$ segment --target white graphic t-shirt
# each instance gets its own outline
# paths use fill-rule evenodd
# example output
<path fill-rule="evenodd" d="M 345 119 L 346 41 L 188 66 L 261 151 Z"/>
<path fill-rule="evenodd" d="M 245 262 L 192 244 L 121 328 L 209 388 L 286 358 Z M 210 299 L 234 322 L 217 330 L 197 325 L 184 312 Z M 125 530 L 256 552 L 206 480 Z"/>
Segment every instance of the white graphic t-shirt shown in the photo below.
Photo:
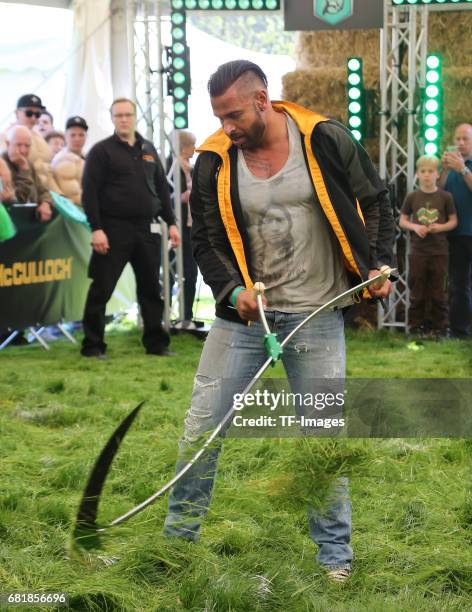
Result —
<path fill-rule="evenodd" d="M 294 121 L 287 116 L 289 140 L 289 156 L 287 162 L 279 172 L 267 180 L 253 176 L 246 163 L 243 151 L 238 150 L 238 178 L 239 194 L 249 238 L 254 281 L 262 281 L 267 288 L 268 309 L 286 312 L 305 312 L 320 306 L 349 288 L 339 244 L 325 216 L 317 197 L 304 160 L 300 133 Z M 352 303 L 349 297 L 345 304 Z"/>

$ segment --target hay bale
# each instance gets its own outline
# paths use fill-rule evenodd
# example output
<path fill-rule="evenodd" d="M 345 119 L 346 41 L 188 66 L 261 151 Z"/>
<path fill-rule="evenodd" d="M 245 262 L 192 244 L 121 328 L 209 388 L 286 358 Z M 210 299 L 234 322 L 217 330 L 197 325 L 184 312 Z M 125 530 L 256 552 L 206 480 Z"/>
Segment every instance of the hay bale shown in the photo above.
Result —
<path fill-rule="evenodd" d="M 364 82 L 367 89 L 379 90 L 379 66 L 380 38 L 378 30 L 328 32 L 324 31 L 299 33 L 297 43 L 297 70 L 283 76 L 283 94 L 284 98 L 324 115 L 337 119 L 343 123 L 347 123 L 347 96 L 346 92 L 347 60 L 352 55 L 362 56 L 364 63 Z M 378 136 L 363 143 L 374 160 L 378 160 Z"/>
<path fill-rule="evenodd" d="M 461 67 L 445 67 L 443 79 L 444 91 L 444 125 L 442 142 L 444 147 L 453 143 L 453 136 L 455 128 L 459 123 L 472 123 L 472 112 L 470 106 L 470 102 L 469 93 L 472 89 L 472 67 Z"/>
<path fill-rule="evenodd" d="M 312 110 L 320 114 L 333 118 L 346 124 L 347 118 L 346 66 L 329 68 L 315 68 L 308 70 L 299 70 L 285 74 L 283 78 L 283 98 Z M 375 90 L 379 89 L 379 73 L 378 66 L 367 64 L 365 68 L 365 88 Z M 379 155 L 378 146 L 378 136 L 376 133 L 372 139 L 366 139 L 364 144 L 375 162 Z"/>
<path fill-rule="evenodd" d="M 465 67 L 470 64 L 470 49 L 469 44 L 470 34 L 472 30 L 472 11 L 462 11 L 432 12 L 430 14 L 428 28 L 428 51 L 433 52 L 442 53 L 445 67 L 461 66 Z"/>
<path fill-rule="evenodd" d="M 299 70 L 285 74 L 283 78 L 283 97 L 286 99 L 324 115 L 332 116 L 342 121 L 346 121 L 346 109 L 345 70 L 338 68 L 329 69 L 325 68 L 314 68 L 309 70 Z"/>
<path fill-rule="evenodd" d="M 347 104 L 346 81 L 347 74 L 346 67 L 327 67 L 299 70 L 285 74 L 283 78 L 283 97 L 286 99 L 317 112 L 337 119 L 343 122 L 347 121 Z M 365 68 L 365 76 L 364 81 L 366 89 L 379 89 L 379 76 L 378 67 L 368 64 Z"/>
<path fill-rule="evenodd" d="M 343 31 L 327 31 L 299 32 L 296 46 L 297 69 L 310 69 L 318 67 L 343 66 L 349 56 L 354 55 L 362 57 L 365 62 L 374 66 L 380 63 L 380 35 L 378 30 L 347 30 Z M 472 28 L 472 11 L 462 11 L 430 12 L 428 28 L 428 43 L 429 51 L 443 54 L 445 66 L 468 66 L 470 62 L 469 47 L 465 42 L 469 39 Z"/>
<path fill-rule="evenodd" d="M 379 63 L 380 59 L 380 36 L 378 30 L 299 32 L 296 49 L 297 57 L 297 70 L 283 76 L 283 90 L 284 98 L 320 113 L 337 119 L 345 123 L 347 119 L 346 64 L 348 57 L 355 55 L 363 58 L 365 88 L 380 91 Z M 432 12 L 429 16 L 428 52 L 437 52 L 443 54 L 444 102 L 444 126 L 442 142 L 443 148 L 453 142 L 453 133 L 457 123 L 472 122 L 472 112 L 469 107 L 468 93 L 472 86 L 472 70 L 470 66 L 468 41 L 472 27 L 472 11 Z M 366 141 L 366 147 L 374 160 L 378 159 L 378 133 L 375 138 Z"/>
<path fill-rule="evenodd" d="M 472 69 L 470 65 L 470 48 L 468 43 L 472 26 L 472 11 L 450 11 L 430 13 L 428 39 L 428 48 L 429 52 L 441 53 L 443 57 L 444 114 L 444 126 L 442 144 L 444 148 L 453 143 L 453 136 L 455 127 L 462 122 L 472 123 L 472 113 L 470 109 L 469 94 L 472 84 Z"/>
<path fill-rule="evenodd" d="M 378 66 L 380 59 L 380 36 L 378 30 L 347 30 L 343 31 L 329 31 L 301 32 L 298 36 L 296 47 L 297 69 L 308 69 L 337 66 L 344 66 L 348 57 L 354 55 L 362 57 L 365 62 Z"/>

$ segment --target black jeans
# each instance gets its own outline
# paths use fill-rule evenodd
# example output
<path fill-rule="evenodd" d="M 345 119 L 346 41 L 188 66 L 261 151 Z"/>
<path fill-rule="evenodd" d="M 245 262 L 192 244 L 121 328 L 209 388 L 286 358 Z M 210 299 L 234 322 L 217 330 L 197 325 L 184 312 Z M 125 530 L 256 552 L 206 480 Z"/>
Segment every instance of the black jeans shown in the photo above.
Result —
<path fill-rule="evenodd" d="M 144 327 L 143 344 L 147 351 L 160 351 L 169 345 L 169 336 L 162 326 L 163 303 L 159 282 L 160 254 L 161 239 L 159 234 L 151 234 L 150 229 L 150 221 L 138 220 L 108 219 L 103 221 L 103 229 L 108 238 L 110 249 L 107 255 L 92 254 L 89 267 L 89 275 L 92 280 L 85 306 L 83 322 L 84 336 L 81 354 L 90 355 L 105 353 L 107 345 L 104 341 L 105 315 L 106 304 L 111 297 L 125 265 L 130 262 L 136 278 L 137 296 Z"/>
<path fill-rule="evenodd" d="M 444 332 L 448 326 L 448 305 L 446 287 L 446 280 L 448 255 L 428 255 L 412 252 L 409 259 L 410 263 L 409 284 L 410 292 L 409 324 L 412 329 L 420 328 L 426 322 L 426 308 L 429 301 L 431 305 L 431 314 L 432 326 L 434 330 Z"/>
<path fill-rule="evenodd" d="M 449 280 L 450 302 L 450 326 L 452 334 L 457 337 L 462 338 L 469 336 L 472 313 L 471 285 L 472 283 L 472 236 L 448 236 L 449 246 Z"/>

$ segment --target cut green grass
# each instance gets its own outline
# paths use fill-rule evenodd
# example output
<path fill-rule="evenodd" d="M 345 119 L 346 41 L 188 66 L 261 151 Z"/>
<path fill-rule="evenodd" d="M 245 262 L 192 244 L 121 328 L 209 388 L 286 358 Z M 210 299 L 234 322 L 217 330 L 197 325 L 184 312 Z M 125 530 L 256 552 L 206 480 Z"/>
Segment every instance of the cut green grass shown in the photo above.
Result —
<path fill-rule="evenodd" d="M 424 611 L 463 610 L 472 608 L 472 441 L 439 439 L 348 440 L 226 439 L 213 501 L 198 544 L 165 539 L 161 534 L 167 501 L 161 500 L 127 523 L 103 534 L 101 550 L 87 551 L 70 547 L 70 538 L 81 494 L 94 461 L 117 424 L 143 399 L 147 402 L 123 443 L 104 490 L 98 521 L 106 523 L 152 494 L 173 475 L 177 449 L 202 344 L 195 337 L 180 335 L 171 340 L 177 357 L 159 358 L 144 355 L 137 330 L 109 335 L 110 362 L 82 359 L 74 345 L 58 340 L 48 353 L 37 347 L 11 348 L 0 353 L 0 470 L 0 591 L 66 591 L 70 610 L 247 611 Z M 471 344 L 455 342 L 425 342 L 423 351 L 411 351 L 401 334 L 348 332 L 348 374 L 352 377 L 440 377 L 469 378 L 472 372 Z M 309 538 L 305 511 L 307 501 L 321 505 L 330 482 L 339 474 L 350 475 L 353 510 L 353 545 L 356 557 L 351 582 L 342 586 L 330 584 L 314 560 L 316 549 Z"/>

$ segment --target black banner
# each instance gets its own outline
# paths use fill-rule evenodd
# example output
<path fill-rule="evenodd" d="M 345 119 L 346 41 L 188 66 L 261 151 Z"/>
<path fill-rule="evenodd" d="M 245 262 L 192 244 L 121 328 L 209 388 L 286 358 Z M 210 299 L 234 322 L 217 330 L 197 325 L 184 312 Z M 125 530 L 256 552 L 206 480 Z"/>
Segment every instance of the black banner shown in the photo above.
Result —
<path fill-rule="evenodd" d="M 334 30 L 378 28 L 383 28 L 383 1 L 379 0 L 285 0 L 284 6 L 285 30 L 308 30 L 312 31 L 319 30 Z"/>
<path fill-rule="evenodd" d="M 30 326 L 54 324 L 61 321 L 74 321 L 81 320 L 86 296 L 90 281 L 87 275 L 88 264 L 91 252 L 90 241 L 90 232 L 82 225 L 73 222 L 58 214 L 48 224 L 39 223 L 35 217 L 35 207 L 26 205 L 10 207 L 10 215 L 18 231 L 14 237 L 0 244 L 0 330 L 24 328 Z M 111 312 L 115 312 L 124 308 L 134 301 L 134 288 L 129 270 L 126 270 L 116 290 L 122 298 L 120 304 L 115 300 Z"/>

